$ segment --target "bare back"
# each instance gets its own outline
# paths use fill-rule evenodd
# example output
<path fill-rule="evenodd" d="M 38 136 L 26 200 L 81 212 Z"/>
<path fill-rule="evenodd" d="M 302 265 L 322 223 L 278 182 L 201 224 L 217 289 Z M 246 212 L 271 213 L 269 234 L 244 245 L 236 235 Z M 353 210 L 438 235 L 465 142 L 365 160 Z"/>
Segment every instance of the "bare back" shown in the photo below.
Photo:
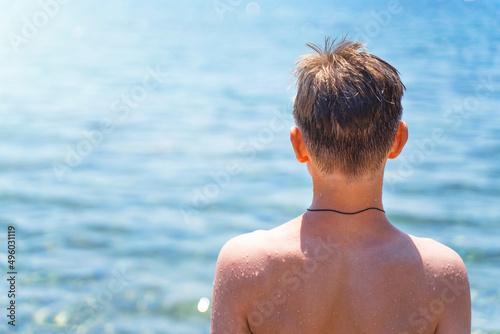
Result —
<path fill-rule="evenodd" d="M 470 333 L 470 321 L 467 317 L 467 310 L 470 306 L 469 288 L 463 262 L 452 250 L 432 240 L 416 238 L 401 232 L 389 224 L 376 231 L 369 231 L 355 240 L 349 235 L 338 236 L 335 232 L 303 220 L 302 216 L 270 231 L 258 231 L 235 238 L 226 245 L 220 255 L 215 281 L 212 320 L 212 333 L 400 333 Z"/>

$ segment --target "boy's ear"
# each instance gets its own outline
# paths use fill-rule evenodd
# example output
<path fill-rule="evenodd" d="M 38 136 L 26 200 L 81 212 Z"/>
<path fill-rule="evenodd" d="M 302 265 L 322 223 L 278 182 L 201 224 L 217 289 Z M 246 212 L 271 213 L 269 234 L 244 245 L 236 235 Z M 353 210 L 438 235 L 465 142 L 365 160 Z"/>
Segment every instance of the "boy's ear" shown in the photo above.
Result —
<path fill-rule="evenodd" d="M 290 140 L 292 144 L 297 160 L 302 163 L 309 161 L 308 155 L 305 146 L 304 141 L 302 135 L 300 131 L 297 127 L 293 126 L 292 126 L 290 130 Z"/>
<path fill-rule="evenodd" d="M 395 158 L 400 154 L 408 139 L 408 128 L 406 122 L 402 121 L 401 120 L 398 129 L 393 146 L 388 156 L 389 159 L 393 159 Z"/>

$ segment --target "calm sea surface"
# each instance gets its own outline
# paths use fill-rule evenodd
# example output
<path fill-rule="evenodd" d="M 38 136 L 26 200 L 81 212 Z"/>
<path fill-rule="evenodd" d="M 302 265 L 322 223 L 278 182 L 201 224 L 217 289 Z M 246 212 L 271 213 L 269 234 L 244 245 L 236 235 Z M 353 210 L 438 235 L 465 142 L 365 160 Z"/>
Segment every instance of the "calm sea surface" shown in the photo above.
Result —
<path fill-rule="evenodd" d="M 209 333 L 209 311 L 203 312 L 204 297 L 211 298 L 215 261 L 221 247 L 230 237 L 257 229 L 270 229 L 302 213 L 311 201 L 311 183 L 304 166 L 296 162 L 288 141 L 293 94 L 291 69 L 298 56 L 306 52 L 305 42 L 321 42 L 325 35 L 347 34 L 367 42 L 368 50 L 398 67 L 407 89 L 404 99 L 404 118 L 410 127 L 410 140 L 401 157 L 388 163 L 384 205 L 393 224 L 413 235 L 431 237 L 455 249 L 465 260 L 471 280 L 474 333 L 500 333 L 500 112 L 500 4 L 495 1 L 424 0 L 420 1 L 248 1 L 64 1 L 20 2 L 0 1 L 0 274 L 0 333 Z M 16 329 L 7 324 L 7 229 L 11 224 L 16 230 Z"/>

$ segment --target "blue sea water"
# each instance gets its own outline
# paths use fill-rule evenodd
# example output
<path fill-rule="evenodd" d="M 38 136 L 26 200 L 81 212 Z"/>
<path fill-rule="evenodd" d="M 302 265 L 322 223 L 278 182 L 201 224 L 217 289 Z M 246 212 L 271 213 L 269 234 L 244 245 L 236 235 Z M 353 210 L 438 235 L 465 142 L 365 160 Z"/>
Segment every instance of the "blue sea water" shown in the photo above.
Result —
<path fill-rule="evenodd" d="M 250 1 L 237 0 L 173 1 L 90 0 L 85 2 L 48 0 L 18 2 L 0 1 L 0 302 L 2 308 L 0 328 L 1 333 L 209 333 L 209 313 L 197 310 L 201 297 L 211 298 L 215 262 L 222 244 L 233 236 L 257 229 L 270 229 L 302 213 L 311 201 L 311 183 L 304 167 L 296 162 L 288 141 L 293 93 L 291 70 L 295 60 L 307 50 L 305 42 L 321 42 L 325 36 L 345 35 L 366 42 L 369 50 L 397 67 L 407 88 L 404 100 L 404 118 L 410 127 L 410 139 L 400 158 L 388 163 L 383 203 L 393 224 L 414 235 L 434 238 L 458 251 L 469 270 L 473 308 L 473 333 L 500 333 L 500 138 L 500 55 L 500 3 L 493 1 L 426 0 L 418 1 Z M 16 227 L 16 328 L 7 325 L 7 227 Z"/>

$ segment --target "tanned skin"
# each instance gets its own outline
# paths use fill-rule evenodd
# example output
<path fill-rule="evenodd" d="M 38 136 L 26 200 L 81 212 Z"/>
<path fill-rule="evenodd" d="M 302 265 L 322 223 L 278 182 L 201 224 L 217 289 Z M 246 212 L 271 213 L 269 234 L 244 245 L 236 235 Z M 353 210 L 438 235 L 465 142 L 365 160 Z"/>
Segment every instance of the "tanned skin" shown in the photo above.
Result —
<path fill-rule="evenodd" d="M 394 227 L 382 211 L 370 210 L 354 215 L 346 215 L 330 212 L 308 212 L 270 231 L 261 230 L 233 238 L 222 248 L 218 259 L 214 284 L 211 334 L 337 333 L 404 334 L 470 334 L 470 312 L 471 308 L 469 284 L 466 269 L 462 260 L 453 250 L 433 240 L 411 236 Z M 329 208 L 346 212 L 354 212 L 369 207 L 382 208 L 382 187 L 385 162 L 375 176 L 349 180 L 342 175 L 320 173 L 307 151 L 300 130 L 293 126 L 290 131 L 291 142 L 298 161 L 306 164 L 313 181 L 313 199 L 310 208 L 315 209 Z M 408 138 L 407 124 L 402 121 L 387 159 L 395 159 L 402 150 Z"/>

